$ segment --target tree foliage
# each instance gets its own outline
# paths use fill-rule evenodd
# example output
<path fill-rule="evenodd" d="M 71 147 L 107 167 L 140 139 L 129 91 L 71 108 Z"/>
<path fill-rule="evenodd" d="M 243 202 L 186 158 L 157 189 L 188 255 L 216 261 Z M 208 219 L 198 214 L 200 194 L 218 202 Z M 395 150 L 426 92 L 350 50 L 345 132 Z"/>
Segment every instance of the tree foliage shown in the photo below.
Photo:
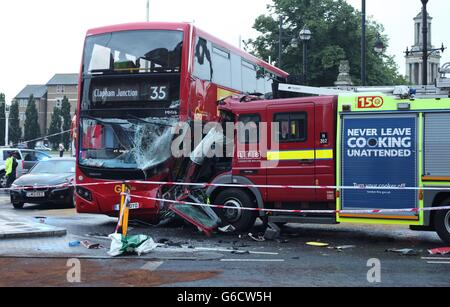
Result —
<path fill-rule="evenodd" d="M 256 56 L 265 59 L 278 59 L 279 37 L 279 16 L 283 16 L 282 47 L 282 68 L 293 75 L 302 75 L 303 47 L 301 42 L 296 48 L 291 45 L 292 38 L 298 39 L 300 32 L 304 25 L 308 26 L 313 34 L 312 39 L 307 43 L 308 51 L 308 79 L 310 85 L 319 86 L 328 86 L 333 85 L 337 78 L 340 61 L 346 59 L 350 61 L 350 73 L 355 84 L 361 84 L 360 76 L 361 56 L 360 46 L 361 38 L 361 14 L 344 0 L 273 0 L 273 5 L 269 5 L 267 15 L 261 15 L 255 20 L 254 28 L 262 34 L 255 39 L 247 41 L 246 44 Z M 381 85 L 404 84 L 405 80 L 398 72 L 398 68 L 393 57 L 385 54 L 379 55 L 373 49 L 379 32 L 386 47 L 388 46 L 388 37 L 383 35 L 384 27 L 372 20 L 368 20 L 366 32 L 367 44 L 367 85 Z"/>
<path fill-rule="evenodd" d="M 36 139 L 40 137 L 40 127 L 38 121 L 38 114 L 34 97 L 33 95 L 30 95 L 27 106 L 25 115 L 26 117 L 24 125 L 24 137 L 25 141 L 30 141 L 27 146 L 33 149 L 36 143 Z"/>
<path fill-rule="evenodd" d="M 49 125 L 48 135 L 51 135 L 61 133 L 62 124 L 61 113 L 61 109 L 56 106 L 55 106 L 52 114 L 50 126 Z M 61 135 L 58 135 L 54 136 L 48 137 L 49 140 L 52 145 L 53 150 L 57 150 L 59 143 L 62 142 L 62 137 Z"/>
<path fill-rule="evenodd" d="M 71 128 L 71 108 L 70 103 L 67 97 L 65 96 L 63 97 L 61 108 L 61 114 L 63 122 L 62 125 L 62 131 L 69 131 Z M 64 144 L 65 148 L 70 148 L 69 143 L 70 145 L 70 133 L 64 133 L 62 136 L 62 143 Z"/>
<path fill-rule="evenodd" d="M 13 102 L 10 108 L 9 123 L 9 141 L 16 145 L 18 144 L 22 136 L 22 130 L 20 126 L 19 113 L 19 105 L 17 101 Z"/>

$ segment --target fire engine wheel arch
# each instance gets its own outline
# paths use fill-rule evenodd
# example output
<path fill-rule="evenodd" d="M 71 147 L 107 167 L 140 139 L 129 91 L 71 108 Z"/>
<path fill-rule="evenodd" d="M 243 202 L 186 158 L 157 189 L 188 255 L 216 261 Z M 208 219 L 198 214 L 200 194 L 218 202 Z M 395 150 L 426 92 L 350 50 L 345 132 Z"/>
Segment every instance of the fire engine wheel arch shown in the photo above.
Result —
<path fill-rule="evenodd" d="M 256 207 L 255 201 L 250 194 L 248 190 L 237 188 L 226 188 L 219 192 L 214 199 L 214 202 L 223 205 L 237 208 L 236 210 L 232 209 L 217 209 L 216 211 L 220 218 L 228 224 L 234 225 L 235 232 L 242 232 L 246 231 L 252 227 L 255 223 L 257 216 L 256 211 L 242 210 L 239 208 L 247 208 Z"/>
<path fill-rule="evenodd" d="M 450 244 L 450 210 L 440 210 L 435 213 L 434 218 L 434 227 L 436 231 L 439 236 L 446 244 Z M 450 198 L 445 199 L 440 205 L 441 206 L 450 206 Z"/>

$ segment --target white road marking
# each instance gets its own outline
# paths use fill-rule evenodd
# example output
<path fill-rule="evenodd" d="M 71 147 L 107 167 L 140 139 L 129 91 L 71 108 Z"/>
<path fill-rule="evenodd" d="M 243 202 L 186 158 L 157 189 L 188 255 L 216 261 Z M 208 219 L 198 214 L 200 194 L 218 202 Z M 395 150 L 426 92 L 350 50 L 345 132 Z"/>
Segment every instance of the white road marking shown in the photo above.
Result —
<path fill-rule="evenodd" d="M 141 270 L 154 271 L 158 269 L 164 262 L 152 261 L 150 261 L 141 267 Z"/>
<path fill-rule="evenodd" d="M 219 261 L 226 262 L 283 262 L 286 260 L 282 259 L 222 259 Z"/>
<path fill-rule="evenodd" d="M 450 264 L 450 261 L 427 261 L 428 264 Z"/>

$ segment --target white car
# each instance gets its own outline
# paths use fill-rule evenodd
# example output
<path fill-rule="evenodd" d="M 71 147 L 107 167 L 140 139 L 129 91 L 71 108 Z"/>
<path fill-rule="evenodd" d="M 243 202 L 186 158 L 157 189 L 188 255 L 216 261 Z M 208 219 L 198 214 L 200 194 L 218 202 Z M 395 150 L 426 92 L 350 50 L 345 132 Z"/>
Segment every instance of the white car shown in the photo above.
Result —
<path fill-rule="evenodd" d="M 8 158 L 11 152 L 16 152 L 18 165 L 16 172 L 16 178 L 19 178 L 23 175 L 28 173 L 28 172 L 37 162 L 53 158 L 47 153 L 43 152 L 29 149 L 9 148 L 0 148 L 0 188 L 6 188 L 5 163 Z"/>

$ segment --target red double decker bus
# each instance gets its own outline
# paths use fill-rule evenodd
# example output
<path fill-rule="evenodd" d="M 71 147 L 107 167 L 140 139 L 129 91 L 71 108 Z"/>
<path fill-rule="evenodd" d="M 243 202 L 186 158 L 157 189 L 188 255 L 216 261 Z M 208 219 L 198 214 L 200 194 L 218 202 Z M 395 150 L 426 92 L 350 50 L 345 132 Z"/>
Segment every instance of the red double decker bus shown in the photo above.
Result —
<path fill-rule="evenodd" d="M 130 180 L 147 181 L 162 181 L 171 180 L 173 161 L 171 144 L 174 137 L 171 132 L 172 125 L 180 121 L 188 123 L 217 121 L 218 117 L 217 101 L 235 93 L 258 93 L 270 95 L 274 80 L 284 81 L 288 77 L 287 73 L 234 47 L 188 23 L 135 23 L 105 27 L 89 30 L 85 42 L 79 84 L 79 100 L 77 118 L 77 158 L 76 181 L 79 185 L 76 189 L 75 198 L 78 212 L 117 216 L 120 191 L 120 181 Z M 153 201 L 140 199 L 138 203 L 131 204 L 131 217 L 157 221 L 158 205 Z M 159 187 L 146 184 L 132 184 L 132 194 L 147 197 L 156 197 Z"/>

